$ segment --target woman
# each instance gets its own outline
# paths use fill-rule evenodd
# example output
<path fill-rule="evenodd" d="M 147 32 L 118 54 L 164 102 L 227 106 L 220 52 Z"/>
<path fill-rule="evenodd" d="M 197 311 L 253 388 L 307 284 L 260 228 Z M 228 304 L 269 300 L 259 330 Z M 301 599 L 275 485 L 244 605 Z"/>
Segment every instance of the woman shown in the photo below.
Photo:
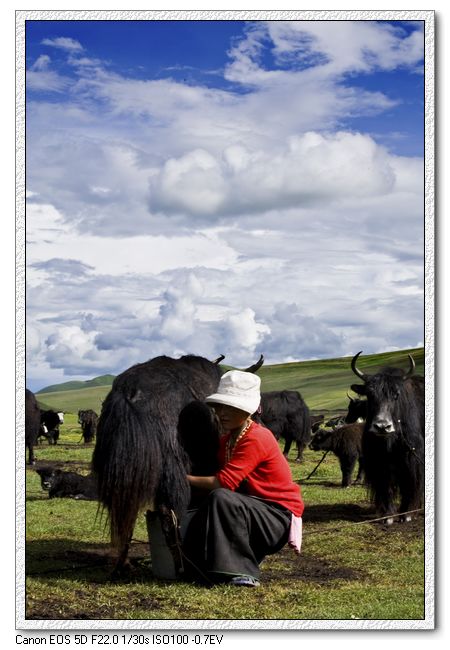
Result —
<path fill-rule="evenodd" d="M 277 441 L 269 430 L 250 420 L 260 403 L 260 378 L 254 374 L 233 370 L 222 376 L 217 392 L 206 398 L 217 414 L 223 430 L 219 452 L 220 470 L 213 476 L 187 476 L 192 488 L 205 490 L 206 498 L 190 521 L 184 538 L 183 549 L 187 559 L 186 572 L 213 583 L 226 582 L 238 586 L 259 587 L 259 565 L 265 556 L 278 551 L 288 542 L 300 550 L 301 518 L 304 507 L 299 486 L 293 482 L 288 463 L 280 451 Z M 297 539 L 289 540 L 291 531 L 297 531 Z"/>

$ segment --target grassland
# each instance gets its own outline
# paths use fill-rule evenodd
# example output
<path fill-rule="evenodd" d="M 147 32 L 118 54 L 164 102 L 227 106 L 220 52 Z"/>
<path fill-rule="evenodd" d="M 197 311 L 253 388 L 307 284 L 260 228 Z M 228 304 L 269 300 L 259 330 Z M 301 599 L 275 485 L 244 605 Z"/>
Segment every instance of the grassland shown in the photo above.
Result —
<path fill-rule="evenodd" d="M 373 520 L 375 514 L 362 485 L 340 488 L 341 475 L 336 457 L 328 455 L 311 477 L 307 478 L 322 458 L 322 453 L 306 450 L 304 463 L 295 463 L 295 449 L 289 460 L 293 476 L 301 484 L 305 505 L 303 552 L 298 557 L 288 548 L 266 559 L 262 566 L 262 586 L 258 589 L 244 591 L 224 585 L 207 588 L 187 583 L 158 580 L 153 576 L 144 516 L 140 514 L 134 534 L 131 552 L 133 571 L 127 580 L 111 582 L 114 554 L 110 546 L 104 520 L 99 514 L 96 503 L 69 499 L 50 499 L 40 486 L 39 478 L 34 469 L 26 468 L 26 600 L 24 617 L 33 620 L 55 619 L 60 620 L 246 620 L 279 620 L 397 620 L 409 622 L 424 619 L 424 520 L 422 512 L 409 524 L 396 523 L 390 527 Z M 354 377 L 349 369 L 349 360 L 332 360 L 261 368 L 264 389 L 293 388 L 301 391 L 308 403 L 319 410 L 328 405 L 331 414 L 347 405 L 346 393 Z M 74 413 L 80 408 L 95 408 L 101 401 L 100 392 L 105 386 L 66 391 L 67 402 L 57 404 L 48 392 L 44 397 L 53 407 L 64 408 L 66 415 L 58 446 L 50 446 L 45 443 L 37 448 L 38 465 L 50 464 L 88 474 L 93 446 L 80 444 L 81 432 Z M 364 358 L 360 365 L 371 373 L 382 364 L 404 365 L 405 353 Z M 418 372 L 423 372 L 423 351 L 414 350 Z"/>

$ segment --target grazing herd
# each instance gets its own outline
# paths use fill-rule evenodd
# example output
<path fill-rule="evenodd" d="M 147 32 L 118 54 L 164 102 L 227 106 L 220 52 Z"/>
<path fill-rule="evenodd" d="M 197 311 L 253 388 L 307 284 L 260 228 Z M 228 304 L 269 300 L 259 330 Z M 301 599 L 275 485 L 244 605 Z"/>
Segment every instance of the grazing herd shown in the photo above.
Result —
<path fill-rule="evenodd" d="M 134 366 L 117 376 L 103 404 L 100 416 L 90 409 L 78 412 L 84 443 L 95 442 L 92 460 L 92 475 L 87 477 L 48 468 L 39 468 L 42 488 L 49 492 L 49 497 L 70 496 L 75 498 L 96 499 L 107 512 L 112 542 L 118 553 L 118 571 L 126 565 L 129 546 L 138 512 L 146 508 L 157 512 L 163 520 L 172 510 L 180 519 L 196 498 L 186 481 L 186 474 L 211 475 L 216 471 L 219 425 L 214 413 L 204 402 L 205 397 L 216 390 L 221 376 L 220 362 L 223 356 L 213 362 L 191 354 L 177 359 L 162 356 Z M 405 522 L 423 505 L 424 479 L 424 379 L 414 374 L 414 361 L 409 354 L 409 369 L 387 368 L 370 375 L 357 368 L 360 352 L 351 360 L 351 369 L 363 384 L 353 384 L 350 388 L 364 400 L 351 398 L 345 418 L 327 422 L 328 428 L 322 428 L 324 416 L 312 416 L 298 391 L 287 390 L 263 393 L 259 410 L 253 417 L 271 430 L 277 439 L 283 438 L 285 457 L 295 441 L 299 462 L 306 447 L 335 454 L 339 460 L 344 488 L 351 484 L 354 467 L 358 465 L 356 481 L 364 481 L 379 516 L 391 525 L 397 512 Z M 40 435 L 45 435 L 51 445 L 57 443 L 62 414 L 40 410 L 33 392 L 25 390 L 25 440 L 30 465 L 35 462 L 34 449 Z M 263 363 L 263 356 L 246 371 L 255 373 Z"/>

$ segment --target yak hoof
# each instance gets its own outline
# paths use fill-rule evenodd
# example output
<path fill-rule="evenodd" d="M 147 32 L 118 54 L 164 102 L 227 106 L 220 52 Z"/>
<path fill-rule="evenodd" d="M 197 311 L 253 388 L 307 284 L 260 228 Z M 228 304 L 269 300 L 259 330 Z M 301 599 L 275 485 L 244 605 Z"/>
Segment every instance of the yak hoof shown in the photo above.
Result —
<path fill-rule="evenodd" d="M 388 517 L 386 520 L 386 525 L 390 526 L 393 525 L 394 521 L 394 518 L 392 517 Z"/>
<path fill-rule="evenodd" d="M 115 582 L 117 581 L 129 579 L 135 571 L 135 569 L 128 560 L 124 563 L 122 563 L 115 566 L 111 574 L 111 581 Z"/>
<path fill-rule="evenodd" d="M 400 520 L 405 523 L 413 521 L 412 520 L 412 516 L 410 515 L 403 515 Z"/>

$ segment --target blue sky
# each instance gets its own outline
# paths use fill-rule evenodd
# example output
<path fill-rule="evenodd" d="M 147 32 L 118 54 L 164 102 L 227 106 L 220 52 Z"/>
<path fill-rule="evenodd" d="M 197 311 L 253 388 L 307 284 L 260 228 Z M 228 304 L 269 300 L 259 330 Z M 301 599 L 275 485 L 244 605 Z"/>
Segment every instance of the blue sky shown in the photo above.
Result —
<path fill-rule="evenodd" d="M 225 353 L 229 364 L 246 365 L 263 352 L 269 363 L 416 347 L 423 344 L 423 30 L 420 22 L 328 21 L 38 21 L 26 23 L 27 115 L 27 385 L 36 390 L 51 383 L 117 372 L 159 354 L 199 353 L 212 358 Z"/>

